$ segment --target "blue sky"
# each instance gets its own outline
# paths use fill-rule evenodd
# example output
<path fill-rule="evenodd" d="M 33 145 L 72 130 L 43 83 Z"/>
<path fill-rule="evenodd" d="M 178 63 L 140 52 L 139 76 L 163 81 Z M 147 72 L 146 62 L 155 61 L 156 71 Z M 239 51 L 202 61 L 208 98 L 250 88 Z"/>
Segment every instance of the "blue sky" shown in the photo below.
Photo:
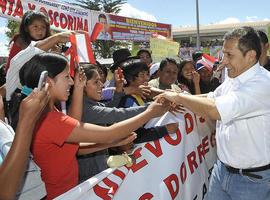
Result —
<path fill-rule="evenodd" d="M 175 27 L 184 26 L 196 26 L 196 13 L 195 8 L 196 0 L 127 0 L 127 4 L 123 6 L 123 9 L 119 15 L 138 18 L 153 21 L 158 21 L 158 22 L 171 24 Z M 240 22 L 264 20 L 270 20 L 270 0 L 259 0 L 255 1 L 241 0 L 226 0 L 222 1 L 212 0 L 199 0 L 200 20 L 200 24 L 204 25 L 216 23 L 227 23 Z M 4 33 L 6 29 L 6 20 L 0 17 L 0 55 L 7 52 L 3 45 L 9 43 Z"/>

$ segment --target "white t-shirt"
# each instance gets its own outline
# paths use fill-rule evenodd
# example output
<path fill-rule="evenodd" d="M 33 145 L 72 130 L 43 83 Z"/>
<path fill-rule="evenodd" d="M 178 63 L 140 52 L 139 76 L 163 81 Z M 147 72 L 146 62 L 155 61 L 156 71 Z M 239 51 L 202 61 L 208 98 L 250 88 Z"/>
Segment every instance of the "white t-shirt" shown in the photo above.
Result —
<path fill-rule="evenodd" d="M 237 168 L 252 168 L 266 165 L 270 163 L 270 80 L 270 73 L 257 63 L 251 68 L 235 78 L 226 78 L 224 83 L 219 86 L 214 92 L 208 94 L 208 98 L 214 98 L 221 120 L 218 120 L 216 126 L 217 153 L 220 160 L 227 165 Z"/>
<path fill-rule="evenodd" d="M 34 162 L 32 159 L 32 155 L 29 155 L 29 161 L 21 187 L 18 192 L 16 196 L 16 199 L 23 200 L 40 199 L 46 196 L 46 191 L 44 182 L 41 180 L 40 169 Z M 0 166 L 8 153 L 11 147 L 14 137 L 15 134 L 11 126 L 7 125 L 7 124 L 0 120 Z"/>

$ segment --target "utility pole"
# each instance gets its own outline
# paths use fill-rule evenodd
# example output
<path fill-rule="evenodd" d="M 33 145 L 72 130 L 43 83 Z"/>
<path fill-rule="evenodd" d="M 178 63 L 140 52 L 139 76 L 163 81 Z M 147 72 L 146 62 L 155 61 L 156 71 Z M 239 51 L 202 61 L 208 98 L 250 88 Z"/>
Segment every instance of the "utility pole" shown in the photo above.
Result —
<path fill-rule="evenodd" d="M 199 22 L 199 5 L 198 0 L 196 0 L 196 17 L 197 31 L 197 37 L 196 44 L 197 50 L 200 50 L 200 37 Z"/>

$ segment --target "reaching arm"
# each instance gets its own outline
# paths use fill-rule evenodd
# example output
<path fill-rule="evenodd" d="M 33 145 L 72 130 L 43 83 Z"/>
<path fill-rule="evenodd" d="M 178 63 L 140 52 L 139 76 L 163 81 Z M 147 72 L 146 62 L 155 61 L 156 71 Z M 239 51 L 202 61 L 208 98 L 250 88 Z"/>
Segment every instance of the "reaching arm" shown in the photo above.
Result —
<path fill-rule="evenodd" d="M 193 112 L 198 114 L 202 116 L 206 116 L 213 120 L 220 120 L 221 118 L 219 113 L 215 104 L 215 101 L 212 99 L 200 96 L 194 95 L 189 95 L 181 93 L 170 92 L 166 92 L 158 96 L 160 97 L 158 98 L 162 97 L 167 99 L 172 102 L 174 102 L 177 104 L 181 104 L 185 107 L 189 109 Z"/>
<path fill-rule="evenodd" d="M 73 129 L 66 142 L 77 142 L 75 143 L 83 142 L 106 143 L 112 143 L 123 138 L 128 136 L 131 132 L 135 130 L 144 124 L 150 119 L 161 115 L 165 113 L 169 108 L 169 106 L 163 106 L 157 102 L 153 102 L 147 109 L 147 110 L 140 114 L 134 117 L 124 121 L 120 122 L 109 127 L 103 127 L 85 123 L 80 123 L 77 127 Z"/>
<path fill-rule="evenodd" d="M 91 153 L 95 152 L 112 147 L 114 147 L 124 145 L 131 143 L 135 138 L 136 140 L 137 135 L 133 133 L 127 137 L 118 141 L 114 142 L 116 143 L 106 144 L 93 144 L 95 143 L 89 144 L 80 144 L 80 149 L 79 147 L 78 155 L 88 154 Z"/>

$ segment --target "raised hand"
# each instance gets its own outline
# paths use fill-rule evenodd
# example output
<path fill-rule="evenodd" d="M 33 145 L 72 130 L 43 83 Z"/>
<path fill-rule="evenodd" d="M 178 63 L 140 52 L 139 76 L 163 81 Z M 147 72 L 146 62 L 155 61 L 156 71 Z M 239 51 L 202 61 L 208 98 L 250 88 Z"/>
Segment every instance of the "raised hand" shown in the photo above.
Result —
<path fill-rule="evenodd" d="M 122 70 L 119 66 L 117 70 L 115 70 L 114 75 L 116 90 L 116 92 L 122 92 L 123 90 L 125 80 L 123 74 Z"/>
<path fill-rule="evenodd" d="M 19 118 L 24 118 L 34 123 L 35 121 L 39 119 L 40 115 L 46 106 L 49 100 L 48 88 L 48 84 L 46 84 L 41 91 L 37 91 L 39 90 L 35 88 L 31 94 L 24 99 L 21 103 L 19 111 Z"/>
<path fill-rule="evenodd" d="M 74 87 L 78 88 L 82 88 L 83 89 L 86 84 L 87 79 L 85 74 L 83 68 L 81 68 L 79 67 L 76 71 L 74 78 Z"/>

